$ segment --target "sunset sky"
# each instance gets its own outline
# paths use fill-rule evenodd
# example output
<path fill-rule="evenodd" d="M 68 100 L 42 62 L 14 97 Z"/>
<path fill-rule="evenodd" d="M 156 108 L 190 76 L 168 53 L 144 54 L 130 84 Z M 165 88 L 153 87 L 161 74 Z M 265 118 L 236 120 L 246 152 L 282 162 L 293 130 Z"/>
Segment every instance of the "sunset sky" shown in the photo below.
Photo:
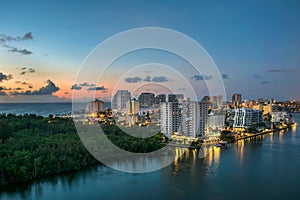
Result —
<path fill-rule="evenodd" d="M 112 92 L 117 86 L 111 84 L 110 80 L 114 79 L 124 66 L 136 66 L 145 63 L 165 63 L 187 69 L 189 64 L 165 52 L 147 50 L 128 55 L 116 61 L 104 80 L 98 83 L 84 82 L 74 84 L 79 67 L 91 51 L 101 42 L 113 35 L 129 29 L 143 27 L 162 27 L 171 29 L 181 32 L 194 39 L 205 48 L 218 67 L 223 78 L 228 100 L 235 93 L 241 93 L 244 99 L 257 99 L 258 97 L 275 98 L 279 100 L 300 99 L 299 81 L 300 77 L 300 1 L 199 1 L 64 1 L 23 1 L 5 0 L 1 2 L 0 23 L 0 102 L 37 102 L 70 101 L 74 90 L 81 92 L 81 99 L 90 98 L 92 93 L 97 90 L 97 97 L 109 100 Z M 185 87 L 171 74 L 161 72 L 158 67 L 154 67 L 148 71 L 142 70 L 136 74 L 125 74 L 120 81 L 129 85 L 135 84 L 136 89 L 140 84 L 150 83 L 157 84 L 170 82 L 177 93 L 184 93 Z M 185 75 L 193 85 L 205 88 L 204 80 L 210 78 L 208 74 L 186 73 Z M 196 91 L 205 94 L 205 89 L 200 89 Z"/>

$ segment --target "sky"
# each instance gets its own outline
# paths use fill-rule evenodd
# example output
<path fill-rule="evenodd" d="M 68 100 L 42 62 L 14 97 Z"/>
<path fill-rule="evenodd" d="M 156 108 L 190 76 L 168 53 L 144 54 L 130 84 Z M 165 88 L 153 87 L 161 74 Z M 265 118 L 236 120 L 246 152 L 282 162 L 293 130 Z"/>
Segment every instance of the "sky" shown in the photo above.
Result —
<path fill-rule="evenodd" d="M 168 0 L 140 1 L 55 1 L 25 1 L 3 0 L 1 4 L 0 21 L 0 102 L 38 102 L 71 101 L 73 91 L 78 92 L 78 98 L 87 99 L 94 95 L 105 100 L 109 100 L 113 92 L 121 86 L 132 87 L 136 89 L 151 83 L 155 85 L 169 83 L 174 92 L 183 93 L 188 90 L 175 76 L 182 76 L 176 72 L 168 73 L 166 68 L 158 64 L 152 67 L 146 65 L 135 73 L 123 72 L 126 67 L 135 67 L 144 63 L 160 63 L 170 66 L 178 66 L 188 72 L 182 73 L 199 95 L 206 95 L 205 81 L 211 78 L 209 74 L 199 74 L 185 69 L 192 67 L 185 61 L 169 53 L 155 50 L 146 50 L 128 54 L 115 61 L 107 72 L 105 78 L 96 83 L 89 82 L 89 76 L 85 77 L 86 81 L 76 82 L 78 71 L 89 54 L 97 45 L 113 35 L 133 28 L 152 27 L 161 27 L 171 29 L 183 33 L 198 42 L 207 52 L 217 66 L 223 79 L 228 101 L 233 93 L 242 93 L 243 99 L 274 98 L 279 100 L 300 99 L 299 79 L 300 75 L 300 1 L 289 0 L 285 1 L 268 0 L 256 1 L 174 1 Z M 112 84 L 115 80 L 119 85 Z"/>

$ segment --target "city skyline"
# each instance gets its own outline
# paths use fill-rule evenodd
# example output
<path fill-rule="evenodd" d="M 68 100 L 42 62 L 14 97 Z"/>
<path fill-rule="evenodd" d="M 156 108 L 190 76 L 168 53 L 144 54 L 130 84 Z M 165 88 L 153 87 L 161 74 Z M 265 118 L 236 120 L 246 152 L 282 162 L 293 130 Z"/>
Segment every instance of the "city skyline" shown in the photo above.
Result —
<path fill-rule="evenodd" d="M 137 66 L 144 63 L 166 63 L 175 68 L 189 68 L 189 64 L 165 52 L 147 50 L 126 55 L 115 62 L 114 67 L 103 82 L 97 83 L 82 82 L 75 85 L 74 80 L 81 63 L 93 48 L 108 37 L 128 29 L 148 26 L 169 28 L 183 33 L 194 39 L 204 47 L 217 65 L 224 81 L 227 97 L 224 101 L 229 101 L 232 94 L 237 93 L 242 94 L 244 99 L 273 98 L 280 100 L 300 99 L 298 85 L 298 81 L 300 77 L 298 53 L 300 49 L 298 34 L 300 34 L 300 5 L 298 1 L 228 2 L 200 2 L 194 1 L 184 2 L 160 1 L 148 2 L 132 1 L 128 4 L 121 1 L 109 2 L 96 2 L 83 5 L 79 2 L 66 3 L 36 2 L 32 5 L 25 2 L 18 2 L 19 6 L 15 7 L 13 1 L 4 1 L 2 5 L 1 20 L 0 45 L 0 102 L 38 102 L 71 101 L 72 90 L 80 91 L 82 100 L 90 98 L 95 90 L 98 98 L 110 99 L 116 86 L 111 85 L 109 81 L 128 66 Z M 167 70 L 158 71 L 164 67 L 157 65 L 147 72 L 141 70 L 138 74 L 125 73 L 119 85 L 137 87 L 148 83 L 162 85 L 167 88 L 172 85 L 171 89 L 177 93 L 181 93 L 188 88 L 183 88 L 179 79 L 175 77 L 176 73 L 170 75 Z M 204 81 L 211 78 L 209 74 L 196 74 L 188 70 L 185 75 L 190 83 L 197 86 L 197 92 L 202 96 L 208 95 Z"/>

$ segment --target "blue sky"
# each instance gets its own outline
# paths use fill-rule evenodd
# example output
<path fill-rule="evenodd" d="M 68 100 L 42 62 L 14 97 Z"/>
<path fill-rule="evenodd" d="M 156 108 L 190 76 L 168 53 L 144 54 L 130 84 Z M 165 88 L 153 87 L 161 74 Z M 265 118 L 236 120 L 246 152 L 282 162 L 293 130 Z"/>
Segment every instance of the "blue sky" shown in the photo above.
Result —
<path fill-rule="evenodd" d="M 0 34 L 8 35 L 13 37 L 22 36 L 26 33 L 31 32 L 34 39 L 8 43 L 9 45 L 32 51 L 32 55 L 21 55 L 11 52 L 6 48 L 0 45 L 0 73 L 13 75 L 13 79 L 0 82 L 0 86 L 16 88 L 15 81 L 26 81 L 32 85 L 35 91 L 47 85 L 47 80 L 54 82 L 61 90 L 49 95 L 58 99 L 63 97 L 70 98 L 70 89 L 78 68 L 84 59 L 93 48 L 102 41 L 114 34 L 133 28 L 149 26 L 154 26 L 168 28 L 184 33 L 199 42 L 207 51 L 213 59 L 222 73 L 228 75 L 228 79 L 224 80 L 228 98 L 235 92 L 241 92 L 246 99 L 255 99 L 259 97 L 274 97 L 278 99 L 300 99 L 299 79 L 300 45 L 300 1 L 180 1 L 53 1 L 5 1 L 1 2 L 0 23 Z M 20 76 L 18 69 L 24 66 L 34 68 L 37 73 L 24 76 Z M 13 98 L 1 95 L 2 101 L 6 101 Z"/>

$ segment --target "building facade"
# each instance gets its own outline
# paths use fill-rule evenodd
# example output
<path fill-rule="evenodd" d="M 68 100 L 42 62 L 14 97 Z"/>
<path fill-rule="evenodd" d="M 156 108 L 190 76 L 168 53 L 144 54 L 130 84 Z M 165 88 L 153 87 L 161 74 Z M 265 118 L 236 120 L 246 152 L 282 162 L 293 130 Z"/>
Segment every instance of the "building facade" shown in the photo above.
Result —
<path fill-rule="evenodd" d="M 166 137 L 171 138 L 174 132 L 173 127 L 173 115 L 172 117 L 173 109 L 173 103 L 169 102 L 164 102 L 160 104 L 160 125 L 161 131 Z"/>
<path fill-rule="evenodd" d="M 210 113 L 208 116 L 208 129 L 211 130 L 220 130 L 224 128 L 225 124 L 225 113 L 221 113 L 222 112 L 218 113 Z"/>
<path fill-rule="evenodd" d="M 155 95 L 152 93 L 141 93 L 139 97 L 139 106 L 141 110 L 146 110 L 151 108 L 155 103 Z"/>
<path fill-rule="evenodd" d="M 155 99 L 155 104 L 159 105 L 160 103 L 165 102 L 166 102 L 166 95 L 164 94 L 160 94 L 156 96 Z"/>
<path fill-rule="evenodd" d="M 240 94 L 233 94 L 232 97 L 232 105 L 234 108 L 238 108 L 241 104 L 242 100 L 242 95 Z"/>
<path fill-rule="evenodd" d="M 219 96 L 211 96 L 210 98 L 211 106 L 213 109 L 217 109 L 222 107 L 223 103 L 223 96 L 221 95 L 217 95 Z"/>
<path fill-rule="evenodd" d="M 287 112 L 283 111 L 276 111 L 278 112 L 274 112 L 270 115 L 272 116 L 271 121 L 271 122 L 276 123 L 290 123 L 292 122 L 292 118 L 291 117 Z"/>
<path fill-rule="evenodd" d="M 263 112 L 259 110 L 255 110 L 248 108 L 238 108 L 233 111 L 233 127 L 236 128 L 250 128 L 255 127 L 259 125 L 263 122 L 262 113 Z"/>
<path fill-rule="evenodd" d="M 86 106 L 85 111 L 88 113 L 95 113 L 104 112 L 104 102 L 100 100 L 96 99 L 96 100 L 89 102 Z"/>
<path fill-rule="evenodd" d="M 131 98 L 131 93 L 127 90 L 118 90 L 114 96 L 113 97 L 112 104 L 112 108 L 114 112 L 122 113 L 126 113 L 129 111 L 128 104 L 129 106 L 128 102 L 130 102 Z"/>

